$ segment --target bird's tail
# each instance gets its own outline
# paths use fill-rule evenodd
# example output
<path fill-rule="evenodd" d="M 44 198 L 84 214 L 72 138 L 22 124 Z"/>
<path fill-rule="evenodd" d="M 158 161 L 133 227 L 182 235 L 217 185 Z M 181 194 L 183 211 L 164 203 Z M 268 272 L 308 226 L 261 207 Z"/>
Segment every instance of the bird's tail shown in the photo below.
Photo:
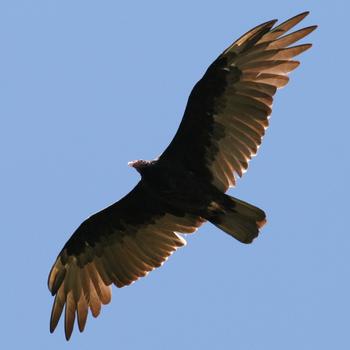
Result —
<path fill-rule="evenodd" d="M 209 207 L 209 214 L 207 219 L 214 225 L 243 243 L 250 243 L 259 235 L 259 230 L 266 222 L 266 216 L 264 211 L 250 204 L 225 194 L 220 199 L 211 203 Z"/>

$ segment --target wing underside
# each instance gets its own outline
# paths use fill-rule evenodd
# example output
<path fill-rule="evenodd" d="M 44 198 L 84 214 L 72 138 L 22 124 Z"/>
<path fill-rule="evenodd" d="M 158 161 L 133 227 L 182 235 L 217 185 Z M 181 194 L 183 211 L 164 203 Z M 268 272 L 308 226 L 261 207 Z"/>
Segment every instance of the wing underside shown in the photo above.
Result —
<path fill-rule="evenodd" d="M 272 109 L 273 98 L 277 89 L 286 85 L 289 79 L 288 74 L 298 66 L 299 62 L 293 58 L 310 48 L 312 44 L 292 45 L 313 31 L 317 26 L 307 27 L 288 34 L 288 31 L 301 21 L 308 13 L 306 12 L 294 17 L 275 27 L 275 20 L 264 23 L 254 28 L 245 34 L 225 50 L 210 67 L 191 92 L 181 124 L 173 140 L 165 151 L 160 157 L 161 161 L 179 162 L 198 175 L 209 180 L 219 189 L 224 192 L 230 187 L 235 185 L 237 176 L 241 177 L 247 169 L 249 160 L 256 154 L 269 123 L 269 119 Z"/>
<path fill-rule="evenodd" d="M 87 219 L 77 230 L 66 244 L 54 264 L 50 273 L 48 283 L 50 291 L 55 298 L 52 310 L 50 325 L 50 332 L 54 331 L 64 309 L 66 339 L 70 338 L 76 317 L 77 318 L 79 330 L 84 331 L 89 309 L 94 317 L 99 316 L 101 305 L 109 303 L 111 299 L 111 284 L 121 287 L 127 286 L 163 264 L 174 251 L 187 243 L 179 233 L 192 233 L 203 223 L 203 219 L 182 213 L 175 213 L 165 212 L 161 204 L 157 204 L 154 199 L 149 199 L 140 184 L 132 192 L 119 202 Z"/>

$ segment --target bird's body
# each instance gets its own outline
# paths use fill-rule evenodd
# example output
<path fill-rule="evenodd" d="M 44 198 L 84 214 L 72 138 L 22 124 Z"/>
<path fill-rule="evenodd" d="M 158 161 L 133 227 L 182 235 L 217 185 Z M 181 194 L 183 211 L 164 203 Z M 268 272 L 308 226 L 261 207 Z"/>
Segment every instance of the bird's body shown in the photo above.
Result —
<path fill-rule="evenodd" d="M 196 84 L 191 93 L 179 128 L 173 140 L 159 158 L 151 161 L 138 160 L 128 163 L 140 173 L 141 180 L 130 193 L 114 204 L 93 215 L 82 223 L 63 247 L 51 270 L 48 283 L 51 294 L 55 295 L 50 324 L 51 333 L 55 328 L 65 307 L 65 338 L 70 338 L 76 316 L 80 332 L 84 329 L 89 309 L 95 318 L 100 312 L 101 304 L 107 304 L 111 298 L 110 284 L 122 287 L 130 284 L 162 264 L 178 248 L 187 243 L 179 233 L 193 233 L 207 220 L 243 243 L 251 243 L 265 222 L 265 212 L 255 206 L 225 194 L 228 188 L 235 185 L 237 176 L 242 176 L 248 166 L 249 160 L 256 154 L 268 125 L 274 95 L 277 89 L 284 86 L 288 81 L 287 74 L 300 64 L 292 58 L 310 48 L 310 44 L 289 46 L 314 30 L 315 26 L 301 29 L 290 34 L 285 34 L 308 14 L 302 13 L 275 27 L 275 20 L 264 23 L 252 29 L 233 43 L 211 64 L 201 80 Z"/>
<path fill-rule="evenodd" d="M 163 164 L 159 160 L 155 160 L 139 170 L 145 187 L 154 199 L 159 201 L 170 207 L 177 208 L 198 216 L 203 216 L 208 205 L 215 196 L 218 191 L 214 186 L 197 176 L 192 172 L 170 164 Z"/>

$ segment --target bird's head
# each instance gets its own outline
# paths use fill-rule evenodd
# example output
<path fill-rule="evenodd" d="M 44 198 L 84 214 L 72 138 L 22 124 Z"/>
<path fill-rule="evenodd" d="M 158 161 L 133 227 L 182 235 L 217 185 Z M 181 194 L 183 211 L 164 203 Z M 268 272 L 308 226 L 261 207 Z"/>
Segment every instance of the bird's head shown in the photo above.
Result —
<path fill-rule="evenodd" d="M 142 174 L 142 170 L 147 167 L 151 164 L 151 162 L 146 160 L 136 160 L 128 162 L 128 166 L 135 168 L 140 174 Z"/>

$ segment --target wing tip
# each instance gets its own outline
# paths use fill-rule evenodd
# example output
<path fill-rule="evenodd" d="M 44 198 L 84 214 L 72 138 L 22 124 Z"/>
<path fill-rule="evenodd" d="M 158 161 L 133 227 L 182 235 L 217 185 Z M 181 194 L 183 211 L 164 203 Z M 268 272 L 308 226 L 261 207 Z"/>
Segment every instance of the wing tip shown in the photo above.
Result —
<path fill-rule="evenodd" d="M 310 11 L 307 10 L 307 11 L 302 12 L 290 18 L 290 20 L 296 19 L 298 18 L 300 22 L 302 20 L 310 14 Z"/>
<path fill-rule="evenodd" d="M 303 28 L 306 29 L 310 29 L 310 33 L 319 27 L 317 26 L 319 25 L 313 25 Z"/>
<path fill-rule="evenodd" d="M 50 324 L 49 330 L 51 334 L 53 334 L 56 328 L 56 326 L 51 324 L 51 321 Z"/>

